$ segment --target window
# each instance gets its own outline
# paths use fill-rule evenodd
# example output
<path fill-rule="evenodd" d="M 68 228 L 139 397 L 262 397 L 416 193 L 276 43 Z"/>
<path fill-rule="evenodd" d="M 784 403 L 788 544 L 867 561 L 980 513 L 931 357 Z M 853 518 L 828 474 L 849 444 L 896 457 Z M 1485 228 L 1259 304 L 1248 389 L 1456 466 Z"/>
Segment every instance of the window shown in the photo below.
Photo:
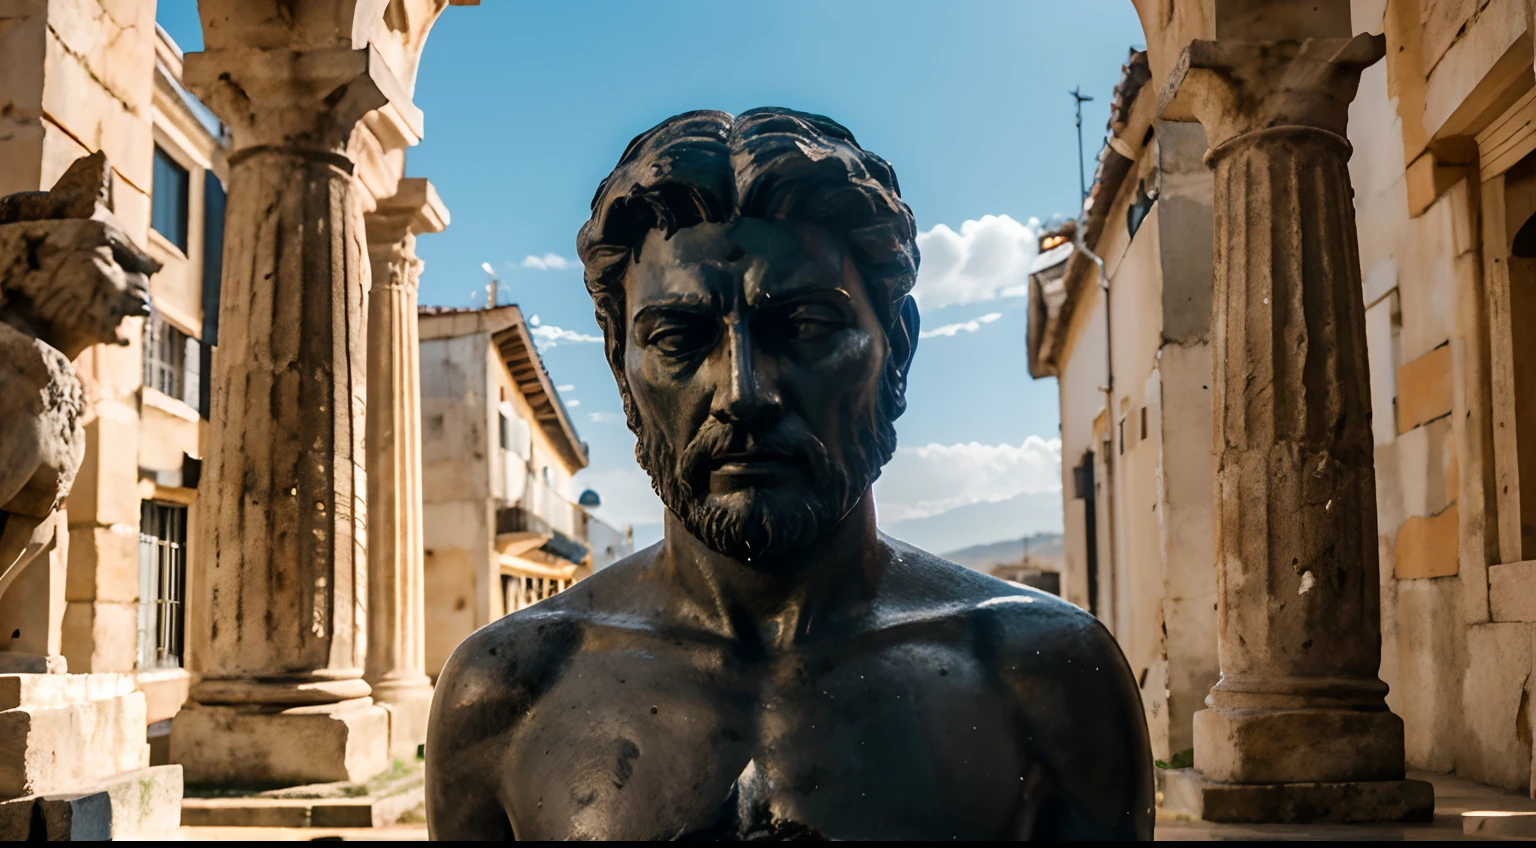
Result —
<path fill-rule="evenodd" d="M 183 658 L 186 531 L 187 508 L 183 506 L 155 501 L 143 501 L 141 507 L 140 550 L 140 592 L 138 624 L 139 668 L 181 668 Z"/>
<path fill-rule="evenodd" d="M 511 445 L 511 422 L 508 416 L 504 413 L 499 413 L 499 445 L 504 450 L 510 449 Z"/>
<path fill-rule="evenodd" d="M 151 222 L 152 228 L 186 254 L 188 247 L 189 187 L 190 179 L 188 171 L 157 146 L 154 153 Z"/>
<path fill-rule="evenodd" d="M 167 322 L 159 313 L 152 313 L 144 323 L 144 385 L 171 397 L 178 398 L 195 408 L 200 408 L 202 354 L 198 341 Z"/>

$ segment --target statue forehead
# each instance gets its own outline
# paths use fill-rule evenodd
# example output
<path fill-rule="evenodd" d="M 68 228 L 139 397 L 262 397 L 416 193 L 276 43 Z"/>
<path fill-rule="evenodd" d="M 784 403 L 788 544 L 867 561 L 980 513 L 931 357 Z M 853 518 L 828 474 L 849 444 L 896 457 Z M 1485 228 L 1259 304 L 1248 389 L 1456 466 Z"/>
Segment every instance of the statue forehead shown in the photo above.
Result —
<path fill-rule="evenodd" d="M 627 276 L 632 310 L 645 306 L 645 301 L 694 294 L 741 296 L 753 304 L 763 297 L 811 286 L 843 290 L 852 297 L 857 287 L 848 287 L 845 272 L 847 252 L 842 243 L 823 227 L 807 223 L 741 217 L 726 223 L 704 223 L 678 230 L 669 237 L 660 230 L 650 232 Z"/>

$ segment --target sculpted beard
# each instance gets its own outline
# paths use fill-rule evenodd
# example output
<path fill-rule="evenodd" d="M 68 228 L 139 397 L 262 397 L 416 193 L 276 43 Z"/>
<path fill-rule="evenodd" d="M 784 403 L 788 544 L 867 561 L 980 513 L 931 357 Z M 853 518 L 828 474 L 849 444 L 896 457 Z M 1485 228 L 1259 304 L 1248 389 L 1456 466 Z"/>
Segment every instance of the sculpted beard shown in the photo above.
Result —
<path fill-rule="evenodd" d="M 768 432 L 749 431 L 709 418 L 680 454 L 631 408 L 630 420 L 637 437 L 636 457 L 665 505 L 680 519 L 686 529 L 712 549 L 738 559 L 771 559 L 807 547 L 851 511 L 893 454 L 896 442 L 893 410 L 900 408 L 899 374 L 889 367 L 879 389 L 880 401 L 846 424 L 839 443 L 851 446 L 842 463 L 833 462 L 824 443 L 794 418 L 779 419 Z M 810 473 L 810 490 L 751 488 L 719 495 L 710 492 L 708 485 L 711 459 L 716 455 L 748 446 L 801 459 Z"/>

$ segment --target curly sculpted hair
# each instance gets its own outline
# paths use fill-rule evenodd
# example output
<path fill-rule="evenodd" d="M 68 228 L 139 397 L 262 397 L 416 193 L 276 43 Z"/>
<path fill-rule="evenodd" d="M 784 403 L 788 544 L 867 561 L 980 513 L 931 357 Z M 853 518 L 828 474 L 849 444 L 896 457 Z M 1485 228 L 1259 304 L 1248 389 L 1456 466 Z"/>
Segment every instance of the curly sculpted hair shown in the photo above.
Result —
<path fill-rule="evenodd" d="M 658 229 L 668 236 L 699 223 L 724 223 L 742 217 L 795 221 L 823 226 L 843 239 L 888 333 L 910 304 L 909 294 L 916 280 L 919 261 L 914 214 L 902 199 L 895 172 L 884 159 L 862 148 L 848 129 L 827 117 L 781 108 L 757 108 L 735 116 L 719 111 L 692 111 L 669 118 L 632 140 L 612 172 L 600 185 L 591 203 L 591 217 L 580 230 L 576 246 L 606 345 L 606 353 L 618 376 L 628 424 L 638 432 L 639 421 L 624 380 L 622 362 L 626 330 L 624 276 L 649 232 Z M 886 412 L 893 419 L 904 410 L 904 373 L 896 373 Z"/>

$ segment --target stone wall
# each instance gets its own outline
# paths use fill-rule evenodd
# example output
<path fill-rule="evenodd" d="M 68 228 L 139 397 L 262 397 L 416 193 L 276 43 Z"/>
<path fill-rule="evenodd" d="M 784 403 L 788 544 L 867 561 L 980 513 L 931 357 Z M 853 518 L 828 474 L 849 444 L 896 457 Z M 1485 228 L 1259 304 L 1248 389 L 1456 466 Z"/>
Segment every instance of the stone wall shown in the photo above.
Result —
<path fill-rule="evenodd" d="M 1475 137 L 1530 88 L 1532 60 L 1522 4 L 1505 0 L 1391 0 L 1354 3 L 1355 29 L 1387 33 L 1388 59 L 1366 70 L 1350 114 L 1350 136 L 1371 376 L 1382 600 L 1382 678 L 1392 687 L 1387 701 L 1404 720 L 1408 764 L 1521 790 L 1530 790 L 1532 749 L 1529 704 L 1533 632 L 1522 614 L 1498 615 L 1501 601 L 1536 597 L 1536 586 L 1516 581 L 1490 589 L 1490 570 L 1514 568 L 1498 549 L 1498 468 L 1515 460 L 1494 444 L 1499 439 L 1493 420 L 1500 393 L 1489 381 L 1500 365 L 1489 341 L 1500 334 L 1490 318 L 1490 249 L 1496 249 L 1487 213 L 1494 162 L 1479 159 Z"/>

